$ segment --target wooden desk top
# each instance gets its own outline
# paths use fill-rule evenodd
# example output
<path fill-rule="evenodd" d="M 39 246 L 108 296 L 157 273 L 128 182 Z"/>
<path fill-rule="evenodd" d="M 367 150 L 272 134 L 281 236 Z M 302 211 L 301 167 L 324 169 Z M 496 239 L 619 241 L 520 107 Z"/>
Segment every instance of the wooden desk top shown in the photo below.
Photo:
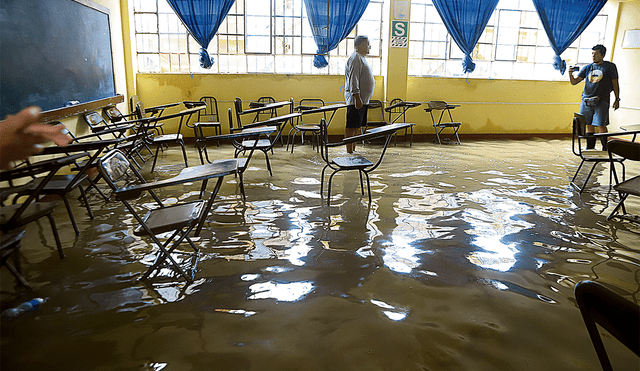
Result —
<path fill-rule="evenodd" d="M 302 113 L 291 113 L 284 115 L 270 118 L 266 120 L 259 122 L 252 123 L 243 125 L 243 129 L 255 128 L 257 127 L 264 126 L 279 125 L 291 119 L 296 118 L 302 115 Z"/>
<path fill-rule="evenodd" d="M 399 102 L 386 108 L 385 107 L 385 111 L 390 112 L 392 109 L 400 107 L 406 107 L 407 109 L 409 108 L 416 107 L 421 105 L 422 104 L 418 102 L 414 102 L 404 101 L 403 102 Z"/>
<path fill-rule="evenodd" d="M 316 107 L 312 109 L 308 110 L 305 110 L 301 112 L 304 115 L 318 113 L 326 112 L 330 111 L 334 111 L 338 109 L 347 107 L 347 103 L 340 103 L 336 104 L 319 107 Z"/>

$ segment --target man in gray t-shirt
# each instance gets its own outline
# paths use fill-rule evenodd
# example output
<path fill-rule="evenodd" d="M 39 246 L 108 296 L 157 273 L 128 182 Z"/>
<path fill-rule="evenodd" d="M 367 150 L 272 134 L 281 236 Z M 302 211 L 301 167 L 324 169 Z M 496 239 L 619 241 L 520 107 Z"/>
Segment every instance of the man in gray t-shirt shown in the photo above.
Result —
<path fill-rule="evenodd" d="M 372 97 L 375 85 L 372 70 L 364 58 L 368 53 L 370 49 L 369 41 L 367 36 L 360 35 L 356 37 L 354 44 L 356 51 L 349 58 L 346 64 L 345 71 L 345 87 L 344 91 L 345 101 L 347 105 L 347 112 L 345 132 L 345 138 L 357 135 L 360 127 L 367 123 L 367 106 L 371 97 Z M 347 152 L 352 153 L 355 148 L 355 143 L 347 144 Z"/>

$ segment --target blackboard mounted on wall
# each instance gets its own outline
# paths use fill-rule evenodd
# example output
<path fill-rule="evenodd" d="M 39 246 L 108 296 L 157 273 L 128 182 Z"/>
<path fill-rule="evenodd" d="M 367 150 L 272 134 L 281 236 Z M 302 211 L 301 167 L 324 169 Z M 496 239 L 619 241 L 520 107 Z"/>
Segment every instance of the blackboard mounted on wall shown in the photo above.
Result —
<path fill-rule="evenodd" d="M 45 111 L 55 110 L 67 106 L 75 101 L 79 109 L 84 103 L 116 97 L 111 44 L 109 10 L 104 7 L 86 0 L 0 0 L 0 120 L 8 114 L 13 114 L 28 106 L 34 105 L 39 106 Z"/>

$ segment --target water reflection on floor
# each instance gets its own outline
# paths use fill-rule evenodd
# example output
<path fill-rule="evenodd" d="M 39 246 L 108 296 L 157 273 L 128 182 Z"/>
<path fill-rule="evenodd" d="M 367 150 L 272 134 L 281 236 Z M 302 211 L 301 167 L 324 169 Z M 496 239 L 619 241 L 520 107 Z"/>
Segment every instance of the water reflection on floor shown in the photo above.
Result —
<path fill-rule="evenodd" d="M 142 281 L 136 280 L 152 262 L 154 249 L 146 239 L 132 235 L 136 222 L 118 202 L 106 202 L 93 194 L 91 201 L 96 218 L 89 220 L 83 207 L 77 204 L 76 215 L 83 233 L 75 238 L 63 205 L 55 212 L 67 258 L 59 260 L 47 223 L 31 225 L 23 245 L 23 271 L 35 290 L 17 299 L 13 278 L 2 270 L 2 308 L 39 296 L 49 299 L 39 311 L 12 321 L 2 320 L 2 369 L 127 370 L 595 370 L 601 369 L 575 303 L 573 289 L 578 280 L 591 279 L 615 286 L 620 294 L 638 303 L 640 287 L 640 225 L 621 221 L 605 221 L 618 196 L 608 191 L 608 171 L 601 167 L 587 192 L 579 196 L 568 184 L 577 164 L 567 140 L 538 140 L 466 142 L 461 146 L 420 143 L 390 148 L 381 167 L 371 175 L 373 202 L 361 195 L 357 174 L 342 173 L 334 178 L 330 208 L 320 194 L 321 159 L 309 145 L 296 147 L 294 155 L 277 147 L 271 158 L 275 176 L 269 177 L 262 155 L 257 153 L 244 177 L 248 202 L 239 200 L 236 179 L 227 177 L 201 237 L 194 240 L 202 252 L 193 284 L 178 279 Z M 638 359 L 606 334 L 605 342 L 615 369 L 638 370 Z M 152 178 L 163 178 L 180 172 L 181 153 L 173 148 L 166 152 Z M 176 201 L 197 198 L 198 184 L 163 191 L 162 196 Z M 233 150 L 226 146 L 211 150 L 213 158 L 231 158 Z M 379 150 L 376 145 L 357 149 L 366 156 Z M 638 198 L 628 200 L 628 209 L 640 212 Z M 627 174 L 640 174 L 638 164 L 628 164 Z M 190 164 L 198 164 L 195 150 L 191 149 Z"/>

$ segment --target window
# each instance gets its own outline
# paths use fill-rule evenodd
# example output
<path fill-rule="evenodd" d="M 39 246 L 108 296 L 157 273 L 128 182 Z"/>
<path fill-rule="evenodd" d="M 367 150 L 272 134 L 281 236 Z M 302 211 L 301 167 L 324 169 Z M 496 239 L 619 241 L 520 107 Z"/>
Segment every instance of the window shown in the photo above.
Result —
<path fill-rule="evenodd" d="M 471 56 L 476 64 L 475 71 L 467 76 L 462 71 L 462 62 L 464 55 L 448 33 L 431 0 L 412 0 L 409 38 L 409 75 L 424 76 L 515 79 L 556 80 L 566 80 L 566 74 L 562 75 L 552 66 L 554 53 L 531 0 L 501 0 L 488 23 Z M 607 24 L 607 15 L 601 12 L 592 22 L 582 34 L 561 56 L 569 65 L 591 63 L 591 46 L 604 43 Z"/>
<path fill-rule="evenodd" d="M 344 66 L 350 54 L 355 51 L 353 44 L 356 34 L 368 34 L 372 48 L 368 60 L 376 75 L 381 75 L 381 68 L 383 0 L 371 0 L 367 9 L 355 29 L 336 49 L 330 52 L 328 58 L 329 66 L 320 70 L 313 66 L 313 57 L 317 50 L 304 8 L 303 0 L 236 0 L 225 20 L 207 48 L 215 62 L 211 69 L 200 68 L 199 57 L 200 46 L 188 33 L 178 18 L 165 0 L 133 0 L 138 72 L 261 73 L 292 74 L 324 74 L 339 75 L 344 73 Z"/>

